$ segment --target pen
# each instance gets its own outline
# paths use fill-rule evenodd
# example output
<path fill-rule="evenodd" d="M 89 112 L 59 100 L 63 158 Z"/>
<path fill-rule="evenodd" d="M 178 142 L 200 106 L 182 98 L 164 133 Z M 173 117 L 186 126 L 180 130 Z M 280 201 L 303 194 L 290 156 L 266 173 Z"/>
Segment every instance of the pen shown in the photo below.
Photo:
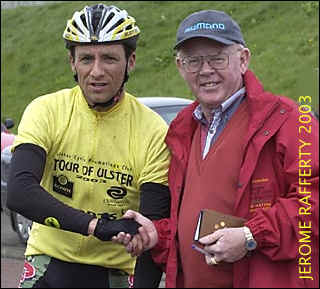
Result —
<path fill-rule="evenodd" d="M 209 256 L 207 257 L 212 257 L 212 255 L 206 251 L 199 247 L 194 244 L 192 244 L 192 248 L 203 254 Z"/>

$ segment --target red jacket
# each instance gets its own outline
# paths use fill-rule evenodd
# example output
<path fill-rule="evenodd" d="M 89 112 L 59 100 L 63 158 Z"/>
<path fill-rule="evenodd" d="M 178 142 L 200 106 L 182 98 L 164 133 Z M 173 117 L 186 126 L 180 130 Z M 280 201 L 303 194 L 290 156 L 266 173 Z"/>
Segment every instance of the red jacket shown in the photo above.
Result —
<path fill-rule="evenodd" d="M 263 86 L 250 70 L 244 76 L 249 112 L 249 124 L 243 161 L 240 171 L 237 193 L 234 209 L 234 216 L 244 217 L 258 244 L 258 248 L 249 256 L 234 263 L 234 287 L 255 287 L 318 287 L 318 241 L 319 161 L 318 121 L 298 107 L 296 103 L 285 97 L 277 96 L 263 90 Z M 191 115 L 198 103 L 194 102 L 182 111 L 170 125 L 166 140 L 172 155 L 169 173 L 169 185 L 171 193 L 171 212 L 170 219 L 163 219 L 155 222 L 159 236 L 159 241 L 156 247 L 151 250 L 154 261 L 165 266 L 167 288 L 180 287 L 177 283 L 177 271 L 179 267 L 177 256 L 177 221 L 179 204 L 181 200 L 189 153 L 193 136 L 197 123 Z M 309 97 L 305 97 L 305 109 L 311 104 Z"/>

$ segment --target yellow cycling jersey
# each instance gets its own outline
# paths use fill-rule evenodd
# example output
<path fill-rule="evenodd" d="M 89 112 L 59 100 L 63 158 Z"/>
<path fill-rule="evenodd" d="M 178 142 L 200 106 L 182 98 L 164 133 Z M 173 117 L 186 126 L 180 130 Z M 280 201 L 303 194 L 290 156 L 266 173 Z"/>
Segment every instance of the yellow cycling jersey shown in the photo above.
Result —
<path fill-rule="evenodd" d="M 27 107 L 18 128 L 18 134 L 14 143 L 14 147 L 24 143 L 31 143 L 41 147 L 48 153 L 41 186 L 47 191 L 62 202 L 72 207 L 100 217 L 107 213 L 111 219 L 118 219 L 129 209 L 138 210 L 139 206 L 140 193 L 139 188 L 144 183 L 152 182 L 167 185 L 167 179 L 169 160 L 169 152 L 165 144 L 167 125 L 159 115 L 141 103 L 134 97 L 126 92 L 116 105 L 106 112 L 98 112 L 89 108 L 80 88 L 78 85 L 71 89 L 66 89 L 34 99 Z M 110 268 L 120 269 L 132 274 L 134 269 L 135 259 L 130 256 L 122 245 L 100 240 L 93 236 L 87 236 L 36 223 L 34 223 L 29 238 L 25 255 L 46 254 L 65 261 L 98 265 Z"/>

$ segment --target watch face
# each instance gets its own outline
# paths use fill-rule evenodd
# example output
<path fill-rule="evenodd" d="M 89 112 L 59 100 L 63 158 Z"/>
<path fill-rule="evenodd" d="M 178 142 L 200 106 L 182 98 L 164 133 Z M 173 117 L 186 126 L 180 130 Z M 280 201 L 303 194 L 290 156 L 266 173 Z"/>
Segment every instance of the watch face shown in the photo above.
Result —
<path fill-rule="evenodd" d="M 249 240 L 247 243 L 247 250 L 250 250 L 248 251 L 253 250 L 257 247 L 257 244 L 255 240 Z"/>

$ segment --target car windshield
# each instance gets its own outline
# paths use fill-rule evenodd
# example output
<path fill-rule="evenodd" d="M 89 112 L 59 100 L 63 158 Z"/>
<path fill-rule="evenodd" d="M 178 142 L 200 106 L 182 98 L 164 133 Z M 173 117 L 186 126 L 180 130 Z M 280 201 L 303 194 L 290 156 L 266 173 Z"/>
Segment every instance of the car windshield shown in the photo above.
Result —
<path fill-rule="evenodd" d="M 171 122 L 176 116 L 179 111 L 185 107 L 185 105 L 174 105 L 176 106 L 158 107 L 152 107 L 152 109 L 161 115 L 167 123 L 169 125 Z"/>

